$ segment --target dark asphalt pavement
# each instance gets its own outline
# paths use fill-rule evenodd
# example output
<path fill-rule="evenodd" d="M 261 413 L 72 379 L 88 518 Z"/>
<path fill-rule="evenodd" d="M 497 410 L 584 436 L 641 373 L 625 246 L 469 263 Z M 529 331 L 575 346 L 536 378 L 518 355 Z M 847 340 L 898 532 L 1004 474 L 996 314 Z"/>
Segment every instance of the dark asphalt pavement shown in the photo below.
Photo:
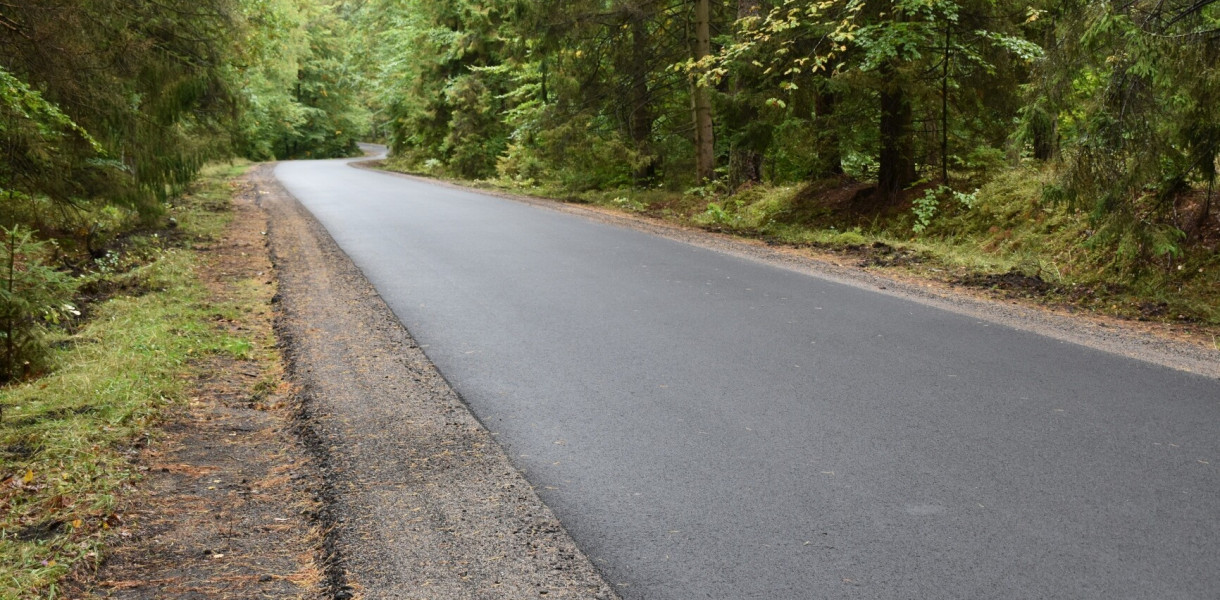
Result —
<path fill-rule="evenodd" d="M 583 549 L 627 599 L 948 598 L 1220 598 L 1220 382 L 1058 341 L 909 301 L 551 210 L 351 167 L 343 161 L 281 163 L 275 173 L 355 261 L 442 372 L 506 449 Z"/>

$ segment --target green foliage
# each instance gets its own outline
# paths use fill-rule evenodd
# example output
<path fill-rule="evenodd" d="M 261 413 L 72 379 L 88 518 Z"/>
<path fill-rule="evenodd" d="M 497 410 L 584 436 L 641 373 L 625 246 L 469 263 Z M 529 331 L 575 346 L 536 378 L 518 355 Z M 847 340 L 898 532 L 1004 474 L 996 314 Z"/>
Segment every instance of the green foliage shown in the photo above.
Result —
<path fill-rule="evenodd" d="M 191 2 L 189 11 L 181 0 L 166 2 L 103 0 L 36 0 L 5 8 L 5 27 L 0 29 L 0 43 L 5 49 L 7 73 L 39 94 L 76 126 L 69 127 L 61 120 L 59 129 L 73 134 L 47 146 L 37 160 L 11 162 L 13 180 L 22 182 L 29 196 L 46 195 L 61 204 L 97 197 L 137 209 L 149 217 L 160 212 L 163 201 L 184 189 L 206 158 L 224 150 L 224 126 L 233 108 L 233 96 L 222 75 L 235 10 L 230 0 L 202 0 Z M 18 129 L 6 128 L 0 143 L 11 156 L 30 146 Z"/>
<path fill-rule="evenodd" d="M 1100 234 L 1094 242 L 1131 258 L 1147 259 L 1175 254 L 1183 236 L 1168 229 L 1194 224 L 1169 221 L 1179 197 L 1197 185 L 1214 186 L 1220 147 L 1220 108 L 1214 99 L 1220 95 L 1220 77 L 1214 67 L 1220 51 L 1215 42 L 1215 31 L 1220 22 L 1220 9 L 1211 3 L 1177 2 L 1136 2 L 1124 4 L 1076 2 L 1049 7 L 1056 24 L 1046 33 L 1055 39 L 1054 51 L 1041 66 L 1025 129 L 1047 129 L 1047 120 L 1057 124 L 1064 137 L 1062 150 L 1066 168 L 1047 192 L 1047 198 L 1089 211 Z"/>
<path fill-rule="evenodd" d="M 356 141 L 369 131 L 369 114 L 363 103 L 363 68 L 354 52 L 358 40 L 352 24 L 340 14 L 339 8 L 307 0 L 243 0 L 244 36 L 236 49 L 241 60 L 235 61 L 231 75 L 235 86 L 241 93 L 241 115 L 237 124 L 237 150 L 252 159 L 344 157 L 357 153 Z"/>
<path fill-rule="evenodd" d="M 8 197 L 0 216 L 0 223 L 12 226 L 18 223 L 18 203 L 27 204 L 42 196 L 51 197 L 62 203 L 80 190 L 79 182 L 71 176 L 74 170 L 93 168 L 102 164 L 97 158 L 102 154 L 101 147 L 87 132 L 40 93 L 0 66 L 0 141 L 3 145 L 4 160 L 0 160 L 0 193 Z"/>
<path fill-rule="evenodd" d="M 3 7 L 0 43 L 4 57 L 0 78 L 0 224 L 8 230 L 8 276 L 4 278 L 0 380 L 40 369 L 45 325 L 70 317 L 70 277 L 47 265 L 52 253 L 34 239 L 55 239 L 54 260 L 70 270 L 83 271 L 94 258 L 97 269 L 111 268 L 104 246 L 139 216 L 147 223 L 161 216 L 195 179 L 206 160 L 236 151 L 258 158 L 349 155 L 356 150 L 355 141 L 366 128 L 367 117 L 355 91 L 361 81 L 352 68 L 351 27 L 332 7 L 309 0 L 35 0 Z"/>
<path fill-rule="evenodd" d="M 945 199 L 951 199 L 964 208 L 968 210 L 974 207 L 978 200 L 977 195 L 979 190 L 969 193 L 960 192 L 943 185 L 933 188 L 929 188 L 925 190 L 923 195 L 915 197 L 912 201 L 912 212 L 915 218 L 915 222 L 911 228 L 917 234 L 923 233 L 929 226 Z"/>
<path fill-rule="evenodd" d="M 48 350 L 46 339 L 48 325 L 57 325 L 81 314 L 72 304 L 73 282 L 70 277 L 47 266 L 45 262 L 46 250 L 44 245 L 33 240 L 30 232 L 19 227 L 0 228 L 3 238 L 3 249 L 0 253 L 0 383 L 31 373 L 41 371 Z"/>

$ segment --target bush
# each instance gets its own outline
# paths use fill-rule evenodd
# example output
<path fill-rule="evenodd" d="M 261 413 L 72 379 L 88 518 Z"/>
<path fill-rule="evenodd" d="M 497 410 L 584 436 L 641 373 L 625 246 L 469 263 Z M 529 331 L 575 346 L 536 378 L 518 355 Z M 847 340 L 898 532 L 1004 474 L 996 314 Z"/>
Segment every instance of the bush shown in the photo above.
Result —
<path fill-rule="evenodd" d="M 47 326 L 80 315 L 71 302 L 74 284 L 71 277 L 50 267 L 44 262 L 45 250 L 44 244 L 33 240 L 30 232 L 15 226 L 11 229 L 0 227 L 4 237 L 3 249 L 0 253 L 0 347 L 0 381 L 8 381 L 40 369 L 47 355 L 46 335 Z"/>

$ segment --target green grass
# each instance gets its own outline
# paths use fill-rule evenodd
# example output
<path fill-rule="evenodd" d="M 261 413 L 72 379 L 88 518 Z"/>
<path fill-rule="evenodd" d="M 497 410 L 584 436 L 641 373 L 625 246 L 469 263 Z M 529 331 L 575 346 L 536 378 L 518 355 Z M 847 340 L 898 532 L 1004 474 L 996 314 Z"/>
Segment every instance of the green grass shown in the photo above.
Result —
<path fill-rule="evenodd" d="M 253 343 L 222 333 L 211 323 L 215 315 L 235 308 L 210 304 L 194 270 L 198 259 L 190 246 L 214 240 L 231 217 L 226 208 L 231 190 L 225 180 L 243 170 L 241 165 L 208 168 L 195 194 L 176 203 L 169 213 L 179 221 L 180 239 L 173 243 L 160 234 L 140 234 L 126 239 L 114 272 L 91 276 L 107 279 L 119 292 L 89 309 L 90 320 L 55 340 L 54 370 L 43 378 L 10 386 L 0 391 L 3 416 L 0 427 L 0 505 L 0 598 L 60 598 L 59 581 L 73 569 L 88 569 L 98 561 L 108 540 L 128 526 L 115 511 L 123 494 L 130 492 L 139 474 L 131 459 L 139 444 L 156 433 L 156 427 L 166 406 L 183 401 L 192 377 L 192 361 L 209 353 L 245 354 Z"/>

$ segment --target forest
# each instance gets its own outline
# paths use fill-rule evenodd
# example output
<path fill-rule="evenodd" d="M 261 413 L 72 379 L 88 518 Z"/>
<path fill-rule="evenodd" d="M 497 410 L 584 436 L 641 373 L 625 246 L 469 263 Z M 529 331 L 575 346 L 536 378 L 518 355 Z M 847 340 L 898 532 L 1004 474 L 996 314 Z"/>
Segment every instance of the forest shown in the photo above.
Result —
<path fill-rule="evenodd" d="M 1220 4 L 1211 0 L 733 0 L 0 0 L 0 597 L 65 598 L 64 583 L 94 574 L 115 536 L 130 535 L 122 507 L 145 474 L 136 459 L 179 413 L 195 410 L 200 383 L 240 362 L 253 410 L 293 410 L 278 343 L 271 326 L 276 280 L 263 266 L 241 278 L 216 267 L 218 253 L 247 254 L 224 237 L 238 219 L 234 199 L 257 191 L 244 171 L 263 161 L 356 157 L 364 140 L 390 146 L 383 168 L 494 191 L 591 205 L 597 211 L 730 235 L 937 290 L 1050 307 L 1110 327 L 1117 318 L 1152 322 L 1124 327 L 1220 350 L 1220 210 L 1216 187 L 1220 142 Z"/>
<path fill-rule="evenodd" d="M 1014 281 L 1024 290 L 1128 316 L 1217 322 L 1217 221 L 1214 196 L 1220 141 L 1220 7 L 1206 0 L 1042 2 L 913 0 L 734 0 L 35 0 L 0 5 L 0 221 L 6 239 L 1 374 L 16 377 L 48 324 L 74 316 L 73 293 L 106 256 L 106 245 L 125 231 L 155 223 L 211 160 L 320 158 L 354 155 L 358 139 L 387 141 L 392 150 L 389 168 L 604 206 L 791 245 L 853 250 L 872 262 L 913 264 L 986 282 Z"/>
<path fill-rule="evenodd" d="M 685 1 L 443 2 L 368 0 L 355 13 L 373 57 L 368 99 L 394 152 L 390 167 L 607 206 L 786 244 L 860 248 L 868 261 L 927 263 L 937 269 L 984 272 L 983 282 L 1005 277 L 1024 291 L 1140 318 L 1219 319 L 1214 277 L 1217 237 L 1214 204 L 1217 155 L 1220 150 L 1219 10 L 1213 2 L 797 1 Z"/>

